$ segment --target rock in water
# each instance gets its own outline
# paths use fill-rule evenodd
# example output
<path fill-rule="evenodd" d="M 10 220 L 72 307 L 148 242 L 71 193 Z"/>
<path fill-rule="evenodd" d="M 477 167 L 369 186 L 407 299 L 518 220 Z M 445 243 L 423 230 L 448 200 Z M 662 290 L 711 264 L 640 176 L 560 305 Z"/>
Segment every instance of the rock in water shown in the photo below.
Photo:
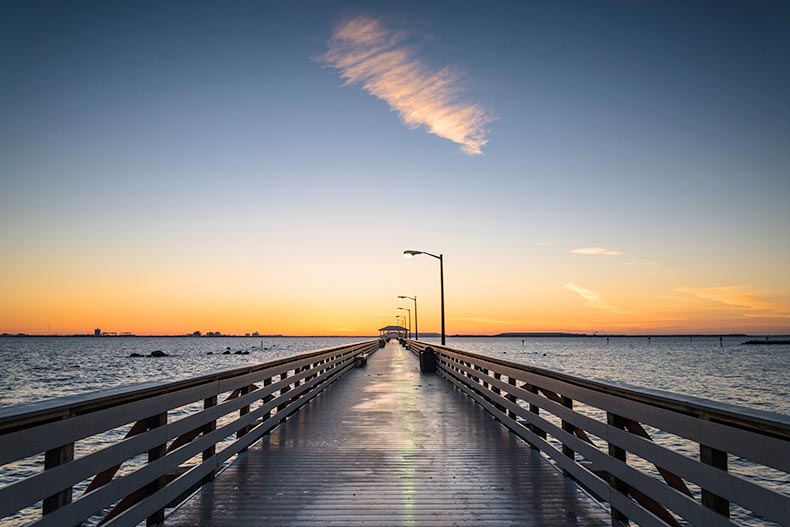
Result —
<path fill-rule="evenodd" d="M 161 350 L 156 350 L 152 352 L 151 351 L 150 357 L 166 357 L 169 355 L 167 354 Z"/>

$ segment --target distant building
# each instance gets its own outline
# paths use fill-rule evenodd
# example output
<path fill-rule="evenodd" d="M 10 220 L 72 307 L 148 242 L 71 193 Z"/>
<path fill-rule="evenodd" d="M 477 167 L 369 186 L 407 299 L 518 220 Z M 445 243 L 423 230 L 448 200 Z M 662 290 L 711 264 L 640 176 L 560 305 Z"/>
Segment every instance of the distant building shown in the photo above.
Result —
<path fill-rule="evenodd" d="M 96 328 L 94 331 L 94 336 L 96 336 L 97 337 L 102 335 L 102 332 L 100 328 Z"/>
<path fill-rule="evenodd" d="M 201 332 L 200 331 L 196 331 L 192 333 L 192 336 L 195 337 L 199 337 L 201 336 Z"/>
<path fill-rule="evenodd" d="M 259 332 L 255 331 L 257 332 L 253 332 L 252 335 L 254 337 L 260 337 Z"/>
<path fill-rule="evenodd" d="M 249 332 L 247 332 L 246 334 L 245 332 L 245 337 L 249 337 L 251 336 Z"/>

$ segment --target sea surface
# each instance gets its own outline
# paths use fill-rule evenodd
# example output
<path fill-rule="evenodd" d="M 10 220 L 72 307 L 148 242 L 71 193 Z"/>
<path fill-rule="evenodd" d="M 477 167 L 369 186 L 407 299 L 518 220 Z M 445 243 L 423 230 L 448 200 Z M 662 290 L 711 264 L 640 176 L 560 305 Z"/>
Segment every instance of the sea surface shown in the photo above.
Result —
<path fill-rule="evenodd" d="M 790 345 L 745 346 L 746 337 L 693 337 L 574 337 L 528 338 L 448 337 L 447 346 L 590 378 L 658 389 L 766 411 L 790 415 Z M 317 337 L 302 338 L 206 337 L 3 337 L 0 344 L 0 408 L 153 380 L 180 379 L 222 368 L 245 365 L 287 356 L 299 352 L 335 346 L 367 339 L 363 338 Z M 785 494 L 790 494 L 790 479 L 788 475 L 760 470 L 746 462 L 734 460 L 731 469 Z M 693 456 L 697 446 L 657 432 L 656 441 Z M 7 485 L 34 468 L 21 464 L 14 470 L 0 466 L 0 487 Z M 0 519 L 0 526 L 25 524 L 39 512 L 32 508 L 13 518 Z M 772 524 L 735 509 L 734 520 L 753 527 Z M 132 352 L 146 355 L 158 349 L 169 355 L 161 358 L 131 358 Z M 438 342 L 438 338 L 423 338 L 428 342 Z M 770 337 L 785 340 L 789 337 Z"/>

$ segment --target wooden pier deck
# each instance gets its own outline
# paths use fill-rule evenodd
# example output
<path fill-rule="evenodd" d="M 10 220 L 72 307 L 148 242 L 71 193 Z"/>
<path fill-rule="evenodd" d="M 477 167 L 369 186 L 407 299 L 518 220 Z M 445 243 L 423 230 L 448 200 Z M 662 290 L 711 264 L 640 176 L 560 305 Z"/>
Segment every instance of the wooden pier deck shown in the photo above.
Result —
<path fill-rule="evenodd" d="M 174 527 L 287 526 L 361 525 L 374 526 L 514 525 L 544 527 L 610 525 L 609 513 L 537 453 L 446 380 L 434 375 L 420 373 L 417 357 L 393 341 L 369 357 L 367 367 L 353 369 L 246 453 L 167 517 L 165 525 Z"/>

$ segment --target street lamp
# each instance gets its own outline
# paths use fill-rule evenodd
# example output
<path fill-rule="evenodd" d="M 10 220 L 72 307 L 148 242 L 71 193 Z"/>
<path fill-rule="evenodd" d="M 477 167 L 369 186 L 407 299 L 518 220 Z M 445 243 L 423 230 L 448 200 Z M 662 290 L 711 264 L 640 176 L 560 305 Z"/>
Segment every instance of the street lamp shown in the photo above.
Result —
<path fill-rule="evenodd" d="M 440 280 L 441 302 L 441 344 L 445 346 L 445 314 L 444 297 L 443 274 L 443 255 L 441 254 L 437 256 L 428 252 L 412 250 L 407 250 L 403 252 L 405 258 L 411 258 L 416 255 L 423 254 L 433 257 L 439 260 L 440 266 Z"/>
<path fill-rule="evenodd" d="M 407 308 L 398 307 L 397 310 L 402 311 L 404 310 L 408 312 L 408 318 L 409 322 L 408 324 L 409 334 L 409 338 L 411 338 L 411 310 Z"/>
<path fill-rule="evenodd" d="M 415 314 L 414 318 L 415 328 L 415 340 L 419 340 L 418 324 L 417 315 L 418 315 L 417 310 L 417 299 L 415 295 L 414 297 L 402 295 L 397 297 L 399 299 L 409 299 L 413 300 L 414 304 L 414 308 Z"/>

